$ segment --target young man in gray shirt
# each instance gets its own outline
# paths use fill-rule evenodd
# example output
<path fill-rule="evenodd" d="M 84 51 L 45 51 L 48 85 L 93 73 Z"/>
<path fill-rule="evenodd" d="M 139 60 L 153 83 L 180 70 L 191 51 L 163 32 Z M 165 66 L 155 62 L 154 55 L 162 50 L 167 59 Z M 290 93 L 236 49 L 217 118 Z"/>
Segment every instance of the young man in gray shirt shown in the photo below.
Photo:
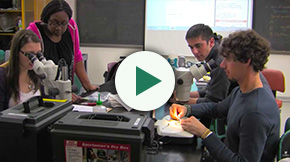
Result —
<path fill-rule="evenodd" d="M 280 127 L 280 114 L 275 99 L 268 86 L 264 84 L 260 73 L 263 69 L 270 53 L 270 47 L 269 42 L 252 30 L 239 31 L 229 35 L 229 37 L 224 39 L 221 48 L 220 52 L 224 57 L 220 67 L 224 69 L 229 79 L 237 81 L 239 85 L 232 92 L 226 99 L 218 103 L 206 103 L 184 106 L 173 104 L 170 108 L 170 114 L 172 118 L 179 119 L 185 116 L 190 118 L 180 120 L 183 129 L 193 134 L 202 138 L 204 146 L 208 149 L 212 157 L 217 161 L 225 162 L 244 161 L 258 161 L 269 162 L 274 160 L 278 147 Z M 205 117 L 205 116 L 215 118 L 227 118 L 227 128 L 225 144 L 221 140 L 207 128 L 196 118 Z"/>

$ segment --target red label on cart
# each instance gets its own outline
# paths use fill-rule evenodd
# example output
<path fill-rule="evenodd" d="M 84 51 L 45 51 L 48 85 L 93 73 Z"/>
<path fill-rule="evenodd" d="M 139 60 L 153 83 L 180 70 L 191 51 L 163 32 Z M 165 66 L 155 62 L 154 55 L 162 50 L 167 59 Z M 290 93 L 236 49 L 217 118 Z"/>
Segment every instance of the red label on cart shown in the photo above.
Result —
<path fill-rule="evenodd" d="M 130 159 L 131 149 L 130 145 L 124 144 L 107 143 L 93 142 L 81 141 L 65 140 L 65 152 L 66 162 L 130 162 Z"/>

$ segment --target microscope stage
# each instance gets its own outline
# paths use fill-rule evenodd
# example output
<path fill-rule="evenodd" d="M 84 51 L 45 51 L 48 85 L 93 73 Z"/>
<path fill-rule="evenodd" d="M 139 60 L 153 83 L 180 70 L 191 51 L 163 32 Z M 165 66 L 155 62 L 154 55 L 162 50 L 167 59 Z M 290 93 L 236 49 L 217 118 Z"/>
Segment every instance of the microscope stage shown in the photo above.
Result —
<path fill-rule="evenodd" d="M 155 124 L 156 128 L 157 126 L 157 131 L 158 135 L 163 136 L 175 137 L 180 138 L 191 138 L 194 136 L 188 132 L 183 130 L 181 126 L 180 121 L 172 119 L 170 119 L 172 118 L 168 115 L 161 120 L 158 120 Z"/>

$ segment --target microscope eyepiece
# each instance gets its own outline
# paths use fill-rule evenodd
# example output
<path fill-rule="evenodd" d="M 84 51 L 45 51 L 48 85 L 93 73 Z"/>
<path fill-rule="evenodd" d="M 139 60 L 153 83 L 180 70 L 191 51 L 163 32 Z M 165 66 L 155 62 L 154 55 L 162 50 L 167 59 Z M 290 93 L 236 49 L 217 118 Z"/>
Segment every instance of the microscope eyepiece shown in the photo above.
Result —
<path fill-rule="evenodd" d="M 39 60 L 42 61 L 44 58 L 45 60 L 45 58 L 41 52 L 38 52 L 36 55 Z"/>
<path fill-rule="evenodd" d="M 28 52 L 24 53 L 25 56 L 30 60 L 31 60 L 32 63 L 37 59 L 35 54 Z"/>

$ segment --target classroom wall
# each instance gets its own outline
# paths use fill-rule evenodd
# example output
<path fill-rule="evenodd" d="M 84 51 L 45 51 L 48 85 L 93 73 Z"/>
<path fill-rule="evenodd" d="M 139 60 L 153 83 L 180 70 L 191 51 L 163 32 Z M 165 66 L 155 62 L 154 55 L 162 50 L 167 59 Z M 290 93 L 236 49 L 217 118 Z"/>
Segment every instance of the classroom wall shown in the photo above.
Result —
<path fill-rule="evenodd" d="M 107 65 L 109 62 L 118 61 L 120 56 L 126 56 L 137 51 L 141 51 L 143 49 L 141 48 L 116 48 L 88 47 L 81 47 L 81 51 L 88 54 L 88 72 L 89 78 L 93 84 L 101 84 L 105 81 L 104 80 L 103 74 L 106 70 Z M 286 91 L 283 93 L 278 93 L 277 96 L 281 98 L 286 100 L 290 100 L 290 68 L 287 68 L 287 63 L 289 67 L 290 59 L 290 54 L 286 55 L 280 54 L 271 54 L 269 58 L 269 60 L 267 64 L 267 68 L 280 69 L 278 70 L 284 71 L 283 72 L 285 76 Z M 75 13 L 75 0 L 67 0 L 67 1 L 71 6 Z M 72 16 L 75 17 L 75 15 Z"/>

